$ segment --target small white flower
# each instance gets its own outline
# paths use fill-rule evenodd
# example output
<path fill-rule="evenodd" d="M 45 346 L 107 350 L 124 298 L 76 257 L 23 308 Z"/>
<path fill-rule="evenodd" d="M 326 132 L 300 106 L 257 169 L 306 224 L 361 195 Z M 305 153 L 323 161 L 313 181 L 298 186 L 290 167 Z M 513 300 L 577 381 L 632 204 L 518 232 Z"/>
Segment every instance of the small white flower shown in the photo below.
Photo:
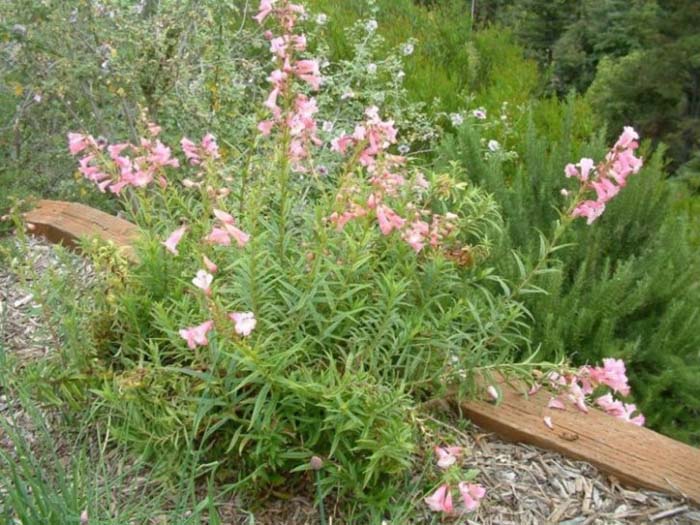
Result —
<path fill-rule="evenodd" d="M 414 53 L 414 45 L 410 43 L 406 43 L 402 48 L 402 51 L 403 55 L 408 56 Z"/>
<path fill-rule="evenodd" d="M 402 155 L 406 155 L 410 150 L 410 146 L 406 144 L 401 144 L 398 148 L 399 153 Z"/>
<path fill-rule="evenodd" d="M 378 24 L 376 20 L 372 19 L 367 22 L 365 27 L 368 32 L 373 32 L 378 28 Z"/>
<path fill-rule="evenodd" d="M 325 120 L 322 125 L 322 129 L 323 131 L 328 133 L 332 132 L 334 127 L 334 123 L 331 121 Z"/>
<path fill-rule="evenodd" d="M 398 81 L 402 81 L 403 80 L 405 76 L 405 72 L 403 70 L 399 70 L 396 75 L 396 77 Z"/>
<path fill-rule="evenodd" d="M 486 111 L 484 108 L 478 108 L 472 112 L 473 116 L 480 120 L 483 120 L 487 118 Z"/>
<path fill-rule="evenodd" d="M 367 65 L 367 73 L 371 75 L 372 75 L 376 74 L 377 70 L 377 66 L 375 63 L 371 63 Z"/>
<path fill-rule="evenodd" d="M 316 17 L 315 22 L 319 25 L 325 25 L 327 22 L 328 18 L 326 14 L 324 13 L 319 13 Z"/>
<path fill-rule="evenodd" d="M 461 114 L 457 113 L 454 113 L 450 114 L 450 119 L 453 126 L 457 127 L 461 125 L 464 121 L 464 120 Z"/>
<path fill-rule="evenodd" d="M 561 195 L 565 197 L 568 197 L 570 195 L 570 191 L 569 191 L 566 189 L 561 189 L 560 192 Z"/>
<path fill-rule="evenodd" d="M 352 90 L 348 90 L 341 95 L 341 100 L 345 100 L 347 99 L 354 98 L 355 96 L 354 92 Z"/>
<path fill-rule="evenodd" d="M 500 150 L 501 146 L 499 142 L 495 140 L 491 139 L 493 140 L 489 140 L 488 145 L 488 149 L 493 152 Z"/>
<path fill-rule="evenodd" d="M 33 99 L 36 103 L 40 103 L 42 101 L 42 97 L 41 94 L 38 93 L 34 95 Z"/>

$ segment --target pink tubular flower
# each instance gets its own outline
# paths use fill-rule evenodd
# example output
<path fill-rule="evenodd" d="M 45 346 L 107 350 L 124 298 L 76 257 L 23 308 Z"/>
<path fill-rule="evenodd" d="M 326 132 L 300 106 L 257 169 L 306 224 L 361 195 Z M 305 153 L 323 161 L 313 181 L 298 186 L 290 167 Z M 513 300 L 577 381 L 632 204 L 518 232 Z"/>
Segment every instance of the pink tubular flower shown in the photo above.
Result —
<path fill-rule="evenodd" d="M 201 162 L 201 158 L 198 152 L 198 149 L 195 143 L 184 136 L 181 140 L 181 146 L 184 153 L 190 164 L 195 165 L 199 165 Z"/>
<path fill-rule="evenodd" d="M 419 220 L 414 220 L 411 224 L 409 229 L 404 232 L 403 238 L 417 253 L 421 251 L 425 245 L 425 240 L 429 233 L 430 229 L 429 225 L 425 221 Z"/>
<path fill-rule="evenodd" d="M 455 464 L 457 460 L 463 453 L 463 447 L 440 447 L 436 446 L 434 450 L 438 458 L 437 464 L 441 469 L 446 469 Z"/>
<path fill-rule="evenodd" d="M 178 255 L 177 246 L 187 229 L 187 225 L 182 225 L 181 227 L 172 232 L 168 238 L 162 243 L 171 254 Z"/>
<path fill-rule="evenodd" d="M 572 217 L 583 217 L 587 218 L 587 224 L 590 225 L 598 218 L 602 215 L 605 210 L 605 204 L 601 202 L 589 200 L 586 200 L 577 205 L 571 214 Z"/>
<path fill-rule="evenodd" d="M 405 220 L 398 215 L 390 208 L 385 205 L 379 204 L 376 209 L 377 218 L 380 229 L 384 235 L 389 235 L 392 231 L 394 229 L 400 230 L 405 224 Z"/>
<path fill-rule="evenodd" d="M 315 90 L 320 90 L 321 80 L 318 62 L 315 60 L 299 60 L 294 67 L 294 74 L 307 83 Z"/>
<path fill-rule="evenodd" d="M 179 332 L 180 336 L 187 341 L 188 346 L 190 349 L 194 349 L 198 346 L 203 346 L 208 344 L 207 334 L 209 330 L 211 330 L 213 326 L 213 320 L 208 320 L 200 325 L 193 327 L 182 329 Z"/>
<path fill-rule="evenodd" d="M 171 149 L 162 144 L 160 141 L 156 141 L 155 145 L 150 150 L 150 154 L 147 160 L 152 164 L 161 167 L 167 166 L 178 167 L 179 163 L 177 159 L 171 157 Z"/>
<path fill-rule="evenodd" d="M 453 507 L 451 492 L 449 487 L 447 484 L 443 484 L 430 496 L 423 499 L 430 509 L 436 512 L 442 512 L 448 514 L 452 513 Z"/>
<path fill-rule="evenodd" d="M 234 224 L 235 222 L 233 216 L 226 212 L 221 210 L 215 209 L 213 209 L 213 212 L 216 218 L 220 221 L 225 224 Z"/>
<path fill-rule="evenodd" d="M 620 189 L 626 185 L 626 180 L 629 175 L 638 173 L 643 164 L 643 160 L 635 156 L 634 150 L 638 147 L 637 141 L 639 135 L 630 127 L 625 127 L 623 132 L 613 148 L 607 153 L 603 161 L 597 167 L 592 159 L 582 158 L 578 165 L 567 164 L 565 168 L 565 176 L 579 179 L 582 190 L 594 190 L 596 194 L 596 200 L 585 200 L 577 203 L 571 213 L 571 217 L 585 217 L 589 226 L 605 211 L 605 205 L 619 193 Z"/>
<path fill-rule="evenodd" d="M 630 388 L 626 374 L 626 369 L 624 361 L 620 359 L 606 358 L 603 361 L 603 367 L 587 367 L 585 368 L 591 381 L 595 384 L 602 384 L 608 386 L 614 391 L 618 392 L 624 396 L 630 395 Z"/>
<path fill-rule="evenodd" d="M 547 407 L 549 408 L 561 410 L 566 410 L 566 408 L 563 402 L 558 398 L 556 398 L 552 397 L 549 401 Z"/>
<path fill-rule="evenodd" d="M 239 247 L 243 247 L 247 244 L 250 239 L 250 235 L 244 232 L 235 226 L 228 223 L 224 223 L 224 228 L 229 235 L 236 241 Z"/>
<path fill-rule="evenodd" d="M 205 239 L 208 242 L 225 246 L 229 246 L 231 242 L 230 238 L 226 230 L 220 228 L 214 227 L 210 233 Z"/>
<path fill-rule="evenodd" d="M 259 123 L 257 127 L 260 132 L 263 136 L 269 136 L 275 124 L 276 123 L 272 120 L 264 120 Z"/>
<path fill-rule="evenodd" d="M 198 270 L 196 274 L 195 278 L 192 279 L 192 283 L 196 286 L 204 291 L 206 295 L 210 295 L 211 291 L 210 287 L 213 281 L 213 275 L 204 270 Z"/>
<path fill-rule="evenodd" d="M 639 138 L 638 134 L 633 128 L 629 126 L 625 126 L 621 135 L 615 145 L 616 148 L 626 149 L 633 145 Z"/>
<path fill-rule="evenodd" d="M 261 0 L 259 8 L 259 12 L 253 17 L 260 25 L 268 15 L 272 12 L 274 0 Z"/>
<path fill-rule="evenodd" d="M 606 413 L 615 417 L 639 426 L 643 426 L 645 422 L 644 416 L 639 412 L 637 416 L 632 417 L 633 413 L 638 412 L 636 405 L 632 404 L 625 404 L 618 400 L 614 400 L 611 394 L 609 393 L 596 399 L 596 403 L 607 412 Z"/>
<path fill-rule="evenodd" d="M 458 486 L 459 491 L 464 503 L 465 508 L 467 512 L 474 511 L 479 505 L 481 499 L 485 496 L 486 492 L 485 488 L 479 484 L 473 484 L 464 482 L 460 482 Z"/>
<path fill-rule="evenodd" d="M 202 140 L 202 148 L 205 153 L 211 158 L 215 159 L 220 157 L 218 146 L 215 137 L 211 133 L 207 133 Z"/>
<path fill-rule="evenodd" d="M 231 312 L 228 317 L 235 323 L 234 329 L 237 334 L 246 337 L 254 330 L 257 322 L 253 313 L 254 312 Z"/>
<path fill-rule="evenodd" d="M 218 269 L 217 265 L 212 261 L 205 255 L 203 255 L 203 260 L 204 264 L 208 271 L 212 274 L 216 273 Z"/>
<path fill-rule="evenodd" d="M 75 133 L 68 133 L 69 151 L 72 155 L 76 155 L 88 147 L 89 143 L 88 137 L 86 135 Z"/>

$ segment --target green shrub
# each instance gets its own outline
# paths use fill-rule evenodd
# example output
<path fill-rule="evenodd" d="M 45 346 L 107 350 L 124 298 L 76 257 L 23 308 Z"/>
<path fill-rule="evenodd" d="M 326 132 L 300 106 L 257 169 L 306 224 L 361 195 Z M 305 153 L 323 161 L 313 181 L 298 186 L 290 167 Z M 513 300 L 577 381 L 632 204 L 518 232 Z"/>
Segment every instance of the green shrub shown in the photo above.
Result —
<path fill-rule="evenodd" d="M 700 429 L 698 418 L 699 383 L 695 379 L 700 371 L 700 333 L 695 329 L 700 313 L 700 259 L 696 248 L 689 242 L 691 230 L 686 214 L 672 212 L 671 192 L 664 173 L 663 149 L 653 154 L 595 226 L 577 224 L 563 239 L 572 245 L 558 252 L 558 271 L 544 276 L 537 282 L 547 293 L 533 295 L 525 302 L 533 317 L 530 337 L 543 357 L 567 356 L 581 364 L 598 360 L 604 356 L 622 357 L 627 362 L 635 396 L 653 429 L 686 441 L 698 443 Z M 508 234 L 499 256 L 503 262 L 498 269 L 507 276 L 517 275 L 518 269 L 509 253 L 511 248 L 527 253 L 532 264 L 537 259 L 540 247 L 532 232 L 537 229 L 549 236 L 558 217 L 557 209 L 564 200 L 558 192 L 569 185 L 561 167 L 584 156 L 600 159 L 604 150 L 602 137 L 582 142 L 576 138 L 583 119 L 585 129 L 590 118 L 577 116 L 577 103 L 573 98 L 567 106 L 559 109 L 563 126 L 553 135 L 545 122 L 541 131 L 535 123 L 543 117 L 533 112 L 526 135 L 512 142 L 520 160 L 515 161 L 503 155 L 485 157 L 481 127 L 465 125 L 455 137 L 448 137 L 440 149 L 438 167 L 457 162 L 464 167 L 469 181 L 482 185 L 501 203 Z M 550 110 L 555 113 L 556 102 L 549 102 Z"/>

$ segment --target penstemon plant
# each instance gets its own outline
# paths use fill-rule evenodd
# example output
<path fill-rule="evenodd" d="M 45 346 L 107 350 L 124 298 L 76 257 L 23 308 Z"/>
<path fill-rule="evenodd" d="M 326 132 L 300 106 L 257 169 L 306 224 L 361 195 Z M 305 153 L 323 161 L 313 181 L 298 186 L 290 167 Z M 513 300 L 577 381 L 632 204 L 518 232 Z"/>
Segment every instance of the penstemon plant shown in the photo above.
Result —
<path fill-rule="evenodd" d="M 457 167 L 442 174 L 419 170 L 400 150 L 400 132 L 378 106 L 371 104 L 349 134 L 315 122 L 325 97 L 313 97 L 326 83 L 317 60 L 308 57 L 303 6 L 284 0 L 262 0 L 255 20 L 264 27 L 275 67 L 267 78 L 270 87 L 245 159 L 231 167 L 211 133 L 196 142 L 183 137 L 180 158 L 160 138 L 162 129 L 145 118 L 140 141 L 111 144 L 83 133 L 69 133 L 69 151 L 79 157 L 79 171 L 102 191 L 116 195 L 143 232 L 137 248 L 138 260 L 108 292 L 94 363 L 105 371 L 90 387 L 108 412 L 113 435 L 144 451 L 170 455 L 186 447 L 204 465 L 213 466 L 246 489 L 284 484 L 295 472 L 311 480 L 312 464 L 321 500 L 331 491 L 354 499 L 379 514 L 401 489 L 394 481 L 412 467 L 421 439 L 418 421 L 426 401 L 446 394 L 448 387 L 471 393 L 477 390 L 476 376 L 500 371 L 529 378 L 536 369 L 551 379 L 554 363 L 513 363 L 511 351 L 528 342 L 521 329 L 526 312 L 519 300 L 548 265 L 561 234 L 557 232 L 532 269 L 512 287 L 487 266 L 493 241 L 502 231 L 497 203 L 480 189 L 462 181 Z M 561 232 L 578 215 L 592 216 L 585 193 L 594 188 L 603 203 L 642 162 L 634 157 L 634 132 L 629 129 L 592 178 L 587 162 L 565 171 L 582 182 L 560 223 Z M 432 510 L 452 513 L 451 488 L 456 482 L 466 511 L 475 510 L 485 493 L 472 474 L 451 470 L 433 495 L 424 500 Z M 438 449 L 439 467 L 450 466 L 459 454 L 455 448 Z M 603 373 L 591 368 L 586 376 L 604 385 Z M 597 399 L 615 412 L 619 406 Z M 621 406 L 628 417 L 635 409 Z"/>

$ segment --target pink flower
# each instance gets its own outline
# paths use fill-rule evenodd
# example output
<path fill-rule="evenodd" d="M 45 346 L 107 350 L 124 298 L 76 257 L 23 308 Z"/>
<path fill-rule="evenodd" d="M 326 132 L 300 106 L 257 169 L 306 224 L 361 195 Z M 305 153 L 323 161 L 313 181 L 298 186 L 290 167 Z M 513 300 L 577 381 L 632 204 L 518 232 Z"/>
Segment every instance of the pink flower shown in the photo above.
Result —
<path fill-rule="evenodd" d="M 579 385 L 576 377 L 572 377 L 570 381 L 568 388 L 568 397 L 570 401 L 574 403 L 577 408 L 582 412 L 586 413 L 588 412 L 588 408 L 585 402 L 585 395 L 580 385 Z"/>
<path fill-rule="evenodd" d="M 479 484 L 473 484 L 464 482 L 460 482 L 458 486 L 459 491 L 463 500 L 466 511 L 469 512 L 474 511 L 479 505 L 481 499 L 485 496 L 486 492 L 485 488 Z"/>
<path fill-rule="evenodd" d="M 260 25 L 264 20 L 272 11 L 272 6 L 275 0 L 262 0 L 259 7 L 259 12 L 253 17 Z"/>
<path fill-rule="evenodd" d="M 212 243 L 221 245 L 225 246 L 229 246 L 231 242 L 228 234 L 225 230 L 220 228 L 214 227 L 210 233 L 205 239 L 207 241 Z"/>
<path fill-rule="evenodd" d="M 331 140 L 331 147 L 332 151 L 335 151 L 341 154 L 345 154 L 348 147 L 354 143 L 353 137 L 348 135 L 344 135 Z"/>
<path fill-rule="evenodd" d="M 623 129 L 623 131 L 615 145 L 615 148 L 619 148 L 624 149 L 631 147 L 639 138 L 638 134 L 633 127 L 625 126 Z"/>
<path fill-rule="evenodd" d="M 306 81 L 314 90 L 318 90 L 320 88 L 321 80 L 318 62 L 315 60 L 299 60 L 294 67 L 294 73 L 302 80 Z"/>
<path fill-rule="evenodd" d="M 587 200 L 582 202 L 575 208 L 571 214 L 572 217 L 587 217 L 587 224 L 590 225 L 599 217 L 600 217 L 605 210 L 605 204 L 597 201 Z"/>
<path fill-rule="evenodd" d="M 410 228 L 404 232 L 403 238 L 417 253 L 420 252 L 425 245 L 425 240 L 429 233 L 430 229 L 429 225 L 425 221 L 419 220 L 415 220 L 410 226 Z"/>
<path fill-rule="evenodd" d="M 220 157 L 218 145 L 215 138 L 211 133 L 207 133 L 202 140 L 202 147 L 204 151 L 211 158 L 215 159 Z"/>
<path fill-rule="evenodd" d="M 68 133 L 69 150 L 72 155 L 75 155 L 87 148 L 90 143 L 88 136 L 76 133 Z"/>
<path fill-rule="evenodd" d="M 253 312 L 233 312 L 229 314 L 230 319 L 236 324 L 234 328 L 236 333 L 244 337 L 249 335 L 254 329 L 256 325 L 256 320 Z"/>
<path fill-rule="evenodd" d="M 201 158 L 198 151 L 196 144 L 184 136 L 181 140 L 181 146 L 184 153 L 190 164 L 195 165 L 199 165 L 201 162 Z"/>
<path fill-rule="evenodd" d="M 233 216 L 226 212 L 218 209 L 213 209 L 213 212 L 216 218 L 220 221 L 225 224 L 234 224 L 235 222 Z"/>
<path fill-rule="evenodd" d="M 172 232 L 168 238 L 162 243 L 171 254 L 178 255 L 177 246 L 187 229 L 187 225 L 182 225 L 181 227 Z"/>
<path fill-rule="evenodd" d="M 558 398 L 556 398 L 552 397 L 549 401 L 547 407 L 549 408 L 561 410 L 566 410 L 566 408 L 563 402 Z"/>
<path fill-rule="evenodd" d="M 589 158 L 582 158 L 579 163 L 580 171 L 580 177 L 582 181 L 586 181 L 589 179 L 589 175 L 595 164 L 593 160 Z"/>
<path fill-rule="evenodd" d="M 263 136 L 269 136 L 275 124 L 276 123 L 272 120 L 264 120 L 259 123 L 257 127 Z"/>
<path fill-rule="evenodd" d="M 384 235 L 389 235 L 393 229 L 400 229 L 405 225 L 405 220 L 398 215 L 390 208 L 382 204 L 377 206 L 376 211 L 380 229 Z"/>
<path fill-rule="evenodd" d="M 626 369 L 624 361 L 620 359 L 607 358 L 603 360 L 603 367 L 588 368 L 589 377 L 595 384 L 603 384 L 625 396 L 629 395 L 630 389 L 626 373 Z"/>
<path fill-rule="evenodd" d="M 443 484 L 430 496 L 423 499 L 430 509 L 436 512 L 443 512 L 449 515 L 453 510 L 453 508 L 451 492 L 447 484 Z"/>
<path fill-rule="evenodd" d="M 457 460 L 463 453 L 463 447 L 438 447 L 436 446 L 434 450 L 438 458 L 437 464 L 441 469 L 446 469 L 455 464 Z"/>
<path fill-rule="evenodd" d="M 597 196 L 597 201 L 600 203 L 605 203 L 609 201 L 619 193 L 620 187 L 614 184 L 608 179 L 603 178 L 602 180 L 596 181 L 591 182 L 591 186 L 595 189 Z"/>
<path fill-rule="evenodd" d="M 130 144 L 126 143 L 122 143 L 118 144 L 108 145 L 107 149 L 111 159 L 118 162 L 118 164 L 123 163 L 129 159 L 125 159 L 121 160 L 120 153 L 121 155 L 122 151 L 130 147 Z"/>
<path fill-rule="evenodd" d="M 250 235 L 244 232 L 238 228 L 228 223 L 224 223 L 224 227 L 227 233 L 232 237 L 233 237 L 239 246 L 239 247 L 243 247 L 247 244 L 250 239 Z"/>
<path fill-rule="evenodd" d="M 194 279 L 193 277 L 192 283 L 196 286 L 204 291 L 207 296 L 211 294 L 210 284 L 211 285 L 213 281 L 213 275 L 204 270 L 198 270 Z"/>
<path fill-rule="evenodd" d="M 636 416 L 632 417 L 633 412 L 638 412 L 636 405 L 632 404 L 625 404 L 618 400 L 614 400 L 611 394 L 609 393 L 596 399 L 596 403 L 608 414 L 639 426 L 643 426 L 645 422 L 644 416 L 640 413 Z"/>
<path fill-rule="evenodd" d="M 203 261 L 205 266 L 209 272 L 213 274 L 216 273 L 218 268 L 216 264 L 212 261 L 205 255 L 203 255 Z"/>
<path fill-rule="evenodd" d="M 179 333 L 182 338 L 186 340 L 189 348 L 194 349 L 198 346 L 208 345 L 207 332 L 213 328 L 213 320 L 208 320 L 200 325 L 180 330 Z"/>
<path fill-rule="evenodd" d="M 151 163 L 157 166 L 167 166 L 178 167 L 179 163 L 177 159 L 171 158 L 171 149 L 162 144 L 160 141 L 156 141 L 155 146 L 151 150 L 148 160 Z"/>

